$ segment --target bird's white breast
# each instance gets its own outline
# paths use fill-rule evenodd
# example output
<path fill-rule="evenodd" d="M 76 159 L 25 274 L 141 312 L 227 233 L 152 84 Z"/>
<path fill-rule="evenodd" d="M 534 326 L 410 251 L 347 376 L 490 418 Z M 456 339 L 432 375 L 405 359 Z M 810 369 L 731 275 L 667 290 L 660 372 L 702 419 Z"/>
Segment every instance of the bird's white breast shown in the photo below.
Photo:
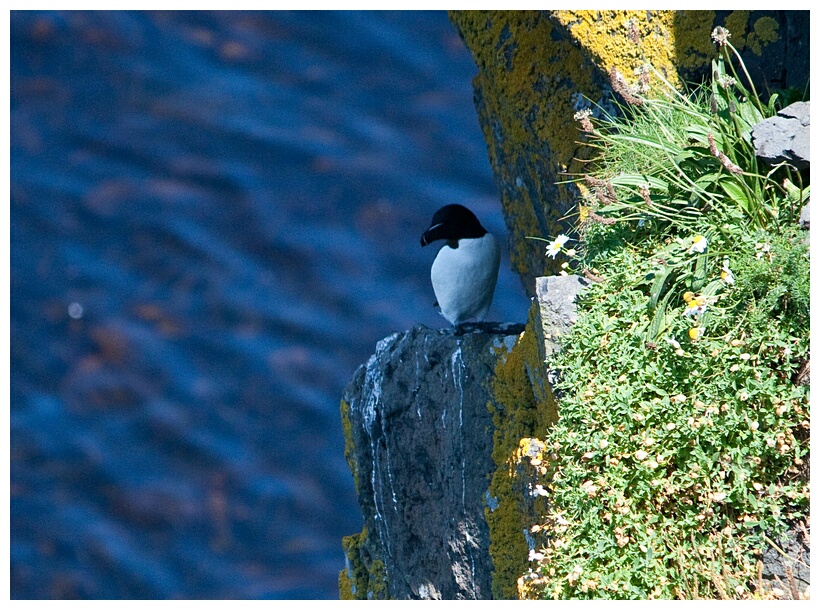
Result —
<path fill-rule="evenodd" d="M 464 238 L 459 240 L 457 249 L 446 245 L 439 250 L 431 270 L 431 279 L 434 291 L 443 315 L 451 324 L 458 325 L 470 319 L 483 320 L 490 308 L 497 279 L 500 260 L 500 250 L 497 240 L 488 233 L 480 238 Z"/>

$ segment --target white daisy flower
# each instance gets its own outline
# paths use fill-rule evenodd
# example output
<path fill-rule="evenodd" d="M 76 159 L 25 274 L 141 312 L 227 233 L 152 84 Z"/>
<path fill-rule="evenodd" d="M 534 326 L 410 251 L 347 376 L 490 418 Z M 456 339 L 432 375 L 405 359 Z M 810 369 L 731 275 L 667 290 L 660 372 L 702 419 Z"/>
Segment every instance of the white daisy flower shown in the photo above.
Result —
<path fill-rule="evenodd" d="M 548 245 L 546 251 L 546 255 L 552 257 L 550 258 L 555 258 L 556 255 L 562 251 L 563 247 L 570 238 L 564 234 L 560 234 L 555 240 Z"/>
<path fill-rule="evenodd" d="M 679 342 L 674 339 L 676 338 L 672 337 L 673 338 L 665 337 L 666 340 L 676 350 L 681 349 L 681 346 Z"/>
<path fill-rule="evenodd" d="M 707 307 L 707 303 L 705 298 L 701 296 L 693 298 L 687 302 L 687 305 L 683 315 L 688 316 L 693 316 L 702 314 L 706 311 Z"/>
<path fill-rule="evenodd" d="M 723 265 L 720 276 L 723 281 L 732 286 L 735 282 L 735 280 L 732 272 L 729 268 L 729 263 L 728 259 L 724 259 Z"/>
<path fill-rule="evenodd" d="M 702 253 L 706 251 L 708 245 L 708 241 L 704 236 L 700 235 L 696 235 L 691 246 L 689 250 L 690 253 Z"/>

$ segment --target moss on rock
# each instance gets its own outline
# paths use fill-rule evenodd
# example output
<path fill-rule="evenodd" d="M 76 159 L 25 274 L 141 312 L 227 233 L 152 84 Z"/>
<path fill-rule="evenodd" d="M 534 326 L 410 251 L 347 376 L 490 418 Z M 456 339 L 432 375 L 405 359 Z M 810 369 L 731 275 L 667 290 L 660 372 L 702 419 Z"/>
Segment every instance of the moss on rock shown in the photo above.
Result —
<path fill-rule="evenodd" d="M 338 578 L 340 599 L 389 599 L 386 569 L 383 561 L 373 558 L 371 550 L 374 546 L 366 525 L 360 533 L 343 537 L 342 546 L 345 553 L 345 568 L 341 570 Z M 356 491 L 360 494 L 359 467 L 355 458 L 356 450 L 352 432 L 352 423 L 350 417 L 350 405 L 343 399 L 340 404 L 342 425 L 345 442 L 344 455 L 352 474 Z"/>
<path fill-rule="evenodd" d="M 346 461 L 351 471 L 354 481 L 354 485 L 358 493 L 360 488 L 359 485 L 358 466 L 355 460 L 353 459 L 355 451 L 355 445 L 352 433 L 352 426 L 350 418 L 350 406 L 343 399 L 340 403 L 340 409 L 344 442 L 345 442 L 344 455 Z"/>
<path fill-rule="evenodd" d="M 371 558 L 369 551 L 368 530 L 365 526 L 361 533 L 343 537 L 342 544 L 346 559 L 346 565 L 339 575 L 339 581 L 340 600 L 390 599 L 386 567 L 381 559 Z"/>

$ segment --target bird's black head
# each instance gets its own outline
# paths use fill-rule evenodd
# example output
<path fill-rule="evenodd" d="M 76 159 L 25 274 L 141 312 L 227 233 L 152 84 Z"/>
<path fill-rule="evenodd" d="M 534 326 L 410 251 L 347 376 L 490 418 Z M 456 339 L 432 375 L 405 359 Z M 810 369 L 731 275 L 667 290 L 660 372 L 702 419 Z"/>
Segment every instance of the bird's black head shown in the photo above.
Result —
<path fill-rule="evenodd" d="M 458 204 L 451 204 L 440 208 L 433 216 L 430 227 L 421 235 L 421 246 L 423 247 L 435 241 L 443 239 L 450 241 L 456 241 L 463 238 L 480 238 L 488 233 L 480 223 L 476 216 L 467 208 Z"/>

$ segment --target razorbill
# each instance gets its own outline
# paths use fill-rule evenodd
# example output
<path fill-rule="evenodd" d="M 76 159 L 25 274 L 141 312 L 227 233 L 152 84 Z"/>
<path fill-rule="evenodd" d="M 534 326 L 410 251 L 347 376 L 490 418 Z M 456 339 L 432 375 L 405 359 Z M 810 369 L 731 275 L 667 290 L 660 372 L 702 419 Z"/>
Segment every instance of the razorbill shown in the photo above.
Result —
<path fill-rule="evenodd" d="M 496 238 L 485 230 L 473 212 L 461 205 L 453 204 L 440 208 L 433 216 L 430 227 L 421 236 L 421 247 L 438 240 L 446 240 L 445 244 L 438 252 L 431 269 L 431 280 L 441 313 L 455 328 L 471 319 L 482 321 L 490 308 L 497 279 L 500 261 L 500 249 Z"/>

